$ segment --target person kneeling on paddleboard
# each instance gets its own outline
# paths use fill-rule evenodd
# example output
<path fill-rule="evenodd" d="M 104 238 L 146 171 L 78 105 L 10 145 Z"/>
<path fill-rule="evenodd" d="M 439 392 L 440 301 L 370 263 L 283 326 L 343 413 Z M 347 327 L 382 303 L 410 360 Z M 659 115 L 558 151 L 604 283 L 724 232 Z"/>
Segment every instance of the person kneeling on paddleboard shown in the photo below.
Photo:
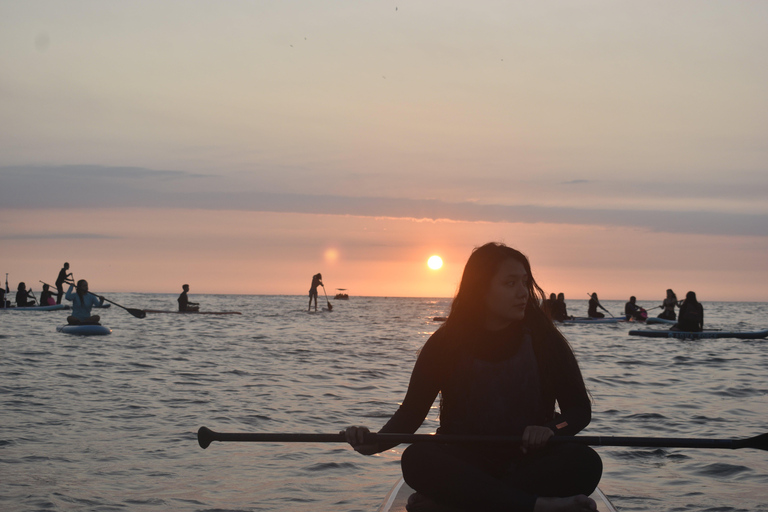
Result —
<path fill-rule="evenodd" d="M 73 302 L 72 307 L 72 315 L 67 317 L 67 321 L 69 325 L 99 324 L 100 320 L 100 315 L 91 315 L 91 310 L 94 305 L 102 306 L 104 302 L 104 297 L 89 292 L 87 280 L 79 280 L 77 283 L 76 293 L 73 293 L 74 286 L 71 282 L 69 288 L 64 298 Z"/>
<path fill-rule="evenodd" d="M 647 313 L 645 309 L 637 305 L 635 296 L 631 296 L 629 300 L 625 305 L 625 316 L 627 320 L 644 321 L 647 319 Z"/>
<path fill-rule="evenodd" d="M 547 443 L 552 436 L 575 435 L 590 423 L 591 401 L 571 347 L 539 305 L 546 296 L 534 280 L 527 257 L 504 244 L 490 243 L 475 249 L 466 264 L 458 291 L 445 324 L 429 338 L 418 356 L 403 403 L 379 433 L 413 433 L 420 427 L 438 394 L 441 394 L 438 435 L 477 436 L 521 436 L 521 444 L 416 442 L 404 450 L 401 462 L 404 479 L 417 492 L 410 497 L 407 509 L 412 512 L 432 509 L 437 504 L 463 510 L 567 511 L 584 512 L 595 510 L 596 504 L 589 496 L 598 485 L 602 472 L 601 458 L 591 447 L 575 443 Z M 392 445 L 365 442 L 368 427 L 352 426 L 343 431 L 352 448 L 366 456 L 390 449 Z"/>

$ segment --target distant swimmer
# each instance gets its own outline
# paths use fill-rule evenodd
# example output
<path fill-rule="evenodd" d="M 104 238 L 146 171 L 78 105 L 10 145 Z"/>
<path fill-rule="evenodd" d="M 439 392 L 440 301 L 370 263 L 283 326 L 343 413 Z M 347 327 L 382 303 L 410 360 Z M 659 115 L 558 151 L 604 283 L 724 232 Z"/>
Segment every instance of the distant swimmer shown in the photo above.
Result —
<path fill-rule="evenodd" d="M 597 311 L 598 306 L 599 308 L 604 309 L 600 304 L 598 297 L 596 293 L 592 293 L 589 300 L 588 309 L 588 317 L 593 318 L 603 318 L 606 316 L 602 313 Z"/>
<path fill-rule="evenodd" d="M 195 312 L 199 311 L 199 303 L 189 302 L 187 294 L 189 290 L 189 285 L 184 283 L 183 287 L 183 292 L 179 296 L 177 300 L 179 304 L 179 312 Z"/>
<path fill-rule="evenodd" d="M 74 285 L 70 284 L 69 288 L 65 295 L 66 299 L 72 301 L 72 315 L 67 318 L 68 324 L 73 325 L 94 324 L 98 325 L 100 320 L 100 315 L 91 315 L 91 310 L 93 306 L 102 306 L 105 298 L 89 292 L 88 282 L 82 279 L 77 282 L 77 286 L 75 292 L 73 292 Z"/>
<path fill-rule="evenodd" d="M 317 310 L 318 286 L 324 286 L 322 282 L 322 277 L 321 273 L 318 273 L 313 276 L 309 293 L 309 301 L 308 312 L 311 311 L 312 303 L 314 297 L 314 308 L 316 312 Z"/>
<path fill-rule="evenodd" d="M 53 298 L 53 294 L 50 290 L 50 286 L 47 284 L 43 284 L 43 289 L 40 296 L 40 305 L 43 306 L 55 305 L 57 301 Z"/>
<path fill-rule="evenodd" d="M 678 323 L 672 326 L 670 330 L 689 332 L 701 332 L 703 329 L 703 306 L 697 300 L 695 292 L 689 291 L 686 295 L 686 297 L 679 309 L 679 314 Z"/>
<path fill-rule="evenodd" d="M 16 301 L 17 307 L 28 307 L 36 305 L 34 296 L 31 290 L 27 290 L 24 282 L 20 282 L 17 288 Z"/>
<path fill-rule="evenodd" d="M 659 306 L 664 310 L 657 316 L 660 318 L 670 320 L 676 320 L 675 307 L 679 307 L 680 305 L 675 294 L 672 289 L 666 289 L 666 297 L 663 301 L 662 306 Z"/>
<path fill-rule="evenodd" d="M 632 319 L 636 321 L 645 321 L 648 315 L 645 309 L 637 305 L 635 296 L 631 296 L 629 300 L 625 305 L 625 316 L 627 320 Z"/>
<path fill-rule="evenodd" d="M 69 270 L 70 266 L 68 262 L 65 262 L 62 269 L 61 269 L 55 282 L 56 287 L 58 292 L 57 297 L 56 303 L 60 304 L 63 296 L 64 296 L 63 284 L 73 277 L 73 274 L 66 272 Z"/>

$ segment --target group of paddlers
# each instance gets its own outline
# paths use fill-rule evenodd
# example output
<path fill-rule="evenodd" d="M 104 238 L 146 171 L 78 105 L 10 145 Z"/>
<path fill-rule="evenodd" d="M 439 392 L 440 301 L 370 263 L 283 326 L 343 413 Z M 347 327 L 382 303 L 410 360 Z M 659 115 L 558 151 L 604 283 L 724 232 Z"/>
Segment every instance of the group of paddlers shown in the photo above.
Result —
<path fill-rule="evenodd" d="M 656 317 L 661 319 L 678 321 L 670 328 L 674 330 L 692 332 L 699 332 L 703 330 L 703 307 L 697 300 L 695 292 L 689 291 L 686 295 L 686 299 L 679 302 L 676 295 L 672 289 L 667 289 L 666 296 L 661 305 L 649 309 L 661 308 L 662 312 Z M 551 293 L 541 306 L 547 312 L 554 321 L 564 321 L 574 318 L 568 315 L 563 293 L 555 294 Z M 624 315 L 626 320 L 646 321 L 648 317 L 648 310 L 638 305 L 635 296 L 631 296 L 625 306 Z M 587 316 L 596 320 L 606 316 L 597 309 L 599 308 L 607 311 L 600 303 L 597 293 L 591 293 L 589 299 Z M 679 307 L 679 318 L 674 309 Z"/>

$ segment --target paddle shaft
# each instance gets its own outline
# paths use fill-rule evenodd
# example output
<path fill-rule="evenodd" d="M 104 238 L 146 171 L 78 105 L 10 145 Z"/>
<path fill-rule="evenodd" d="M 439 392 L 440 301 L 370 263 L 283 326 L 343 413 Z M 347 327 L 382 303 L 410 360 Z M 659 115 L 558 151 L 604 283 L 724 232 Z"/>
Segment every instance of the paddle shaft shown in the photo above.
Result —
<path fill-rule="evenodd" d="M 329 311 L 332 311 L 333 306 L 330 303 L 328 299 L 326 291 L 324 287 L 324 285 L 321 285 L 324 291 L 325 299 L 326 297 L 327 306 Z"/>
<path fill-rule="evenodd" d="M 550 438 L 549 443 L 576 443 L 597 446 L 610 446 L 686 448 L 730 449 L 749 448 L 768 450 L 768 433 L 755 437 L 743 439 L 711 439 L 596 436 L 557 436 Z M 256 433 L 219 433 L 202 426 L 198 432 L 198 442 L 204 450 L 212 441 L 235 442 L 320 442 L 325 443 L 346 442 L 346 434 Z M 368 433 L 365 439 L 365 443 L 379 443 L 383 444 L 429 442 L 447 443 L 520 444 L 521 436 L 483 436 L 382 433 Z"/>

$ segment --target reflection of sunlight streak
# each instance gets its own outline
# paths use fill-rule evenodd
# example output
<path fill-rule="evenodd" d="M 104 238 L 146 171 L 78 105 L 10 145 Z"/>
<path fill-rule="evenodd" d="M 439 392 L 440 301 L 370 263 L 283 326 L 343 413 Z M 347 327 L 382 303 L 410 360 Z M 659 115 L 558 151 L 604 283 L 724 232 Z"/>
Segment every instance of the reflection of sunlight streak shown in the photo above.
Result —
<path fill-rule="evenodd" d="M 339 254 L 338 250 L 334 248 L 327 248 L 324 254 L 324 258 L 326 262 L 327 263 L 332 264 L 336 262 L 338 260 Z"/>

